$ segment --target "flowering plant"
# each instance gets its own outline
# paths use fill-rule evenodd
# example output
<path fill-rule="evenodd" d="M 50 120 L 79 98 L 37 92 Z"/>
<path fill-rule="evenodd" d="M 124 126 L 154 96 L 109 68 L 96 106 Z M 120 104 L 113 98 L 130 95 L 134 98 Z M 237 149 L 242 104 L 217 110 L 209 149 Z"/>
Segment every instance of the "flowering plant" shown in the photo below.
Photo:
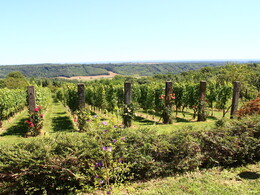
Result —
<path fill-rule="evenodd" d="M 130 127 L 131 125 L 131 121 L 134 117 L 135 115 L 134 110 L 134 106 L 135 105 L 131 104 L 126 105 L 125 103 L 123 111 L 122 116 L 124 122 L 123 122 L 125 127 Z"/>
<path fill-rule="evenodd" d="M 174 93 L 169 94 L 168 96 L 162 95 L 158 98 L 161 99 L 164 103 L 164 107 L 163 105 L 162 113 L 163 123 L 166 124 L 171 124 L 172 122 L 172 106 L 174 102 L 174 101 L 176 98 Z"/>
<path fill-rule="evenodd" d="M 122 129 L 116 125 L 108 127 L 108 126 L 111 121 L 101 121 L 101 125 L 99 130 L 95 132 L 94 136 L 99 146 L 97 153 L 99 154 L 99 158 L 95 159 L 89 159 L 88 163 L 90 168 L 89 172 L 94 176 L 93 179 L 95 188 L 100 189 L 104 189 L 107 191 L 107 195 L 111 193 L 112 188 L 111 184 L 113 183 L 115 184 L 123 182 L 125 180 L 130 179 L 131 176 L 129 175 L 130 169 L 134 164 L 129 162 L 125 162 L 122 152 L 126 150 L 125 146 L 127 138 L 121 133 Z"/>
<path fill-rule="evenodd" d="M 32 136 L 36 136 L 40 134 L 40 130 L 42 129 L 43 125 L 43 117 L 44 115 L 42 113 L 42 106 L 37 106 L 34 110 L 34 111 L 30 116 L 29 120 L 24 121 L 28 124 L 29 134 L 30 132 Z"/>

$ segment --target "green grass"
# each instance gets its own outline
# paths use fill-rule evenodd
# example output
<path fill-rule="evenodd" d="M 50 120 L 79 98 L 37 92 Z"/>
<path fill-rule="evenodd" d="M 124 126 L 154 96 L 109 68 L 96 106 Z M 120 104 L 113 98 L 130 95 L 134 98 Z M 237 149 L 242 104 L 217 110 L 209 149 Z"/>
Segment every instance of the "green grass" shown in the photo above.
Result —
<path fill-rule="evenodd" d="M 42 131 L 42 134 L 50 133 L 65 132 L 72 132 L 76 130 L 76 128 L 72 121 L 71 117 L 70 116 L 64 107 L 60 102 L 52 102 L 44 113 L 44 123 Z M 25 124 L 25 120 L 28 120 L 29 117 L 28 110 L 26 109 L 16 115 L 11 119 L 7 120 L 3 122 L 3 127 L 0 131 L 0 143 L 3 144 L 12 143 L 16 143 L 22 140 L 31 139 L 29 138 L 24 138 L 24 136 L 26 132 L 28 127 L 26 123 Z"/>
<path fill-rule="evenodd" d="M 12 118 L 3 122 L 3 127 L 0 131 L 0 143 L 13 143 L 17 142 L 22 139 L 24 139 L 24 137 L 23 137 L 26 131 L 27 127 L 27 126 L 25 122 L 29 117 L 29 115 L 27 109 L 24 110 L 16 115 Z"/>
<path fill-rule="evenodd" d="M 222 111 L 215 111 L 213 117 L 209 116 L 205 122 L 198 122 L 192 118 L 193 116 L 193 111 L 190 109 L 186 109 L 184 113 L 179 112 L 177 118 L 174 112 L 174 117 L 173 124 L 169 125 L 165 125 L 161 123 L 161 119 L 159 124 L 160 114 L 155 115 L 154 113 L 150 112 L 138 111 L 138 116 L 136 116 L 132 123 L 133 125 L 133 129 L 136 129 L 144 127 L 148 127 L 153 128 L 157 130 L 162 133 L 170 133 L 180 129 L 188 128 L 189 129 L 203 129 L 207 130 L 212 128 L 214 125 L 216 120 L 222 118 Z M 61 103 L 53 101 L 48 107 L 44 114 L 44 125 L 42 130 L 43 134 L 62 132 L 72 132 L 77 129 L 74 123 L 72 118 Z M 16 142 L 17 140 L 22 139 L 27 127 L 24 122 L 29 116 L 26 109 L 15 117 L 12 122 L 6 121 L 4 124 L 6 131 L 0 135 L 0 141 Z M 98 112 L 97 114 L 104 118 L 108 118 L 115 117 L 115 115 L 111 115 L 109 112 L 107 116 Z M 122 117 L 119 117 L 116 121 L 120 124 L 122 120 Z M 225 116 L 228 117 L 229 115 Z"/>
<path fill-rule="evenodd" d="M 127 194 L 136 195 L 134 194 L 143 195 L 166 195 L 172 194 L 177 195 L 188 194 L 205 195 L 203 194 L 224 195 L 231 195 L 244 194 L 242 195 L 260 194 L 260 163 L 249 165 L 246 166 L 228 169 L 216 168 L 186 173 L 182 175 L 177 175 L 170 177 L 134 183 L 114 188 L 112 194 Z"/>
<path fill-rule="evenodd" d="M 214 127 L 215 123 L 217 120 L 222 118 L 222 111 L 216 110 L 215 109 L 214 116 L 209 116 L 207 117 L 207 121 L 203 122 L 199 122 L 195 121 L 198 119 L 193 119 L 193 111 L 190 109 L 186 109 L 184 113 L 179 112 L 177 118 L 174 112 L 173 117 L 173 124 L 170 125 L 166 125 L 162 124 L 162 118 L 159 123 L 160 115 L 155 115 L 154 113 L 150 112 L 138 111 L 137 116 L 136 116 L 134 121 L 133 122 L 133 127 L 137 128 L 142 127 L 149 127 L 154 128 L 162 133 L 166 132 L 170 132 L 185 128 L 194 129 L 199 129 L 197 128 L 204 129 L 210 129 Z M 229 117 L 227 115 L 225 118 Z"/>
<path fill-rule="evenodd" d="M 44 117 L 44 126 L 42 130 L 42 131 L 47 133 L 64 132 L 71 132 L 76 130 L 76 128 L 74 124 L 73 123 L 72 119 L 64 107 L 60 102 L 51 102 L 53 103 L 49 106 L 47 111 Z"/>

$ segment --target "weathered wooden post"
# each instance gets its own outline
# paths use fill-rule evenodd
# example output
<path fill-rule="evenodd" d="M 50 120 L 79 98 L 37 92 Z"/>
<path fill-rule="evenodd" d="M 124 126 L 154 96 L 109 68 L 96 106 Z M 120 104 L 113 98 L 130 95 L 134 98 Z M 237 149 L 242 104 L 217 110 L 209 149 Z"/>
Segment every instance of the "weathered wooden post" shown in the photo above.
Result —
<path fill-rule="evenodd" d="M 206 91 L 206 81 L 200 81 L 200 85 L 199 98 L 198 113 L 198 121 L 206 121 L 205 109 L 205 105 L 206 101 L 205 103 Z"/>
<path fill-rule="evenodd" d="M 171 81 L 167 81 L 166 83 L 165 94 L 165 107 L 163 113 L 163 123 L 166 124 L 172 124 L 172 116 L 171 118 L 172 106 L 171 100 L 172 94 L 173 93 L 172 86 L 173 86 Z"/>
<path fill-rule="evenodd" d="M 238 107 L 238 103 L 240 94 L 241 86 L 241 82 L 239 81 L 234 81 L 233 84 L 233 94 L 232 103 L 230 117 L 232 120 L 236 114 L 237 109 Z"/>
<path fill-rule="evenodd" d="M 84 84 L 78 84 L 78 106 L 79 110 L 81 110 L 85 108 L 85 91 L 84 93 L 85 89 Z"/>
<path fill-rule="evenodd" d="M 29 114 L 33 114 L 35 112 L 36 104 L 35 91 L 34 86 L 28 86 L 28 102 L 29 110 Z"/>
<path fill-rule="evenodd" d="M 124 127 L 130 127 L 132 123 L 132 117 L 133 111 L 131 107 L 131 83 L 129 82 L 125 82 L 124 85 L 124 105 L 125 103 L 124 107 L 123 122 Z"/>

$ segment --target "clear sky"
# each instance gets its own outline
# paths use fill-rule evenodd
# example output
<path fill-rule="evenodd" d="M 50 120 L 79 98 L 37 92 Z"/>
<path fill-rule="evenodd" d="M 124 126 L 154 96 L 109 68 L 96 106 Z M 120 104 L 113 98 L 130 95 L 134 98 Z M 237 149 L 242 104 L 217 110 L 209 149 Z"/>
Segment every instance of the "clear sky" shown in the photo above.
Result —
<path fill-rule="evenodd" d="M 246 59 L 260 59 L 260 0 L 0 0 L 0 65 L 11 64 L 92 62 L 137 61 L 175 60 Z"/>

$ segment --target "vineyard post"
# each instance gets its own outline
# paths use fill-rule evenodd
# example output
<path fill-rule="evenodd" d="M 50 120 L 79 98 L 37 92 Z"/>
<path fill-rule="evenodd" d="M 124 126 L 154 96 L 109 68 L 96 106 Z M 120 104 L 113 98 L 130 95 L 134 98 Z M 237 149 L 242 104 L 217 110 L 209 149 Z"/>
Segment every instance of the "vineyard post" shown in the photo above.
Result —
<path fill-rule="evenodd" d="M 84 84 L 78 84 L 78 106 L 79 110 L 81 110 L 85 108 L 85 96 L 84 89 L 85 91 Z"/>
<path fill-rule="evenodd" d="M 165 109 L 163 113 L 163 123 L 166 124 L 172 124 L 172 116 L 171 118 L 172 112 L 171 114 L 172 110 L 171 96 L 173 92 L 172 85 L 173 87 L 173 85 L 171 81 L 167 81 L 166 83 L 165 94 L 165 106 L 164 110 Z"/>
<path fill-rule="evenodd" d="M 206 121 L 205 109 L 205 105 L 206 101 L 205 103 L 206 91 L 206 81 L 200 81 L 200 85 L 199 98 L 198 113 L 198 121 Z"/>
<path fill-rule="evenodd" d="M 124 85 L 124 105 L 125 103 L 124 107 L 123 122 L 124 127 L 130 127 L 131 125 L 131 116 L 132 118 L 131 113 L 132 115 L 130 106 L 131 104 L 131 83 L 129 82 L 125 82 Z"/>
<path fill-rule="evenodd" d="M 29 114 L 33 114 L 35 112 L 36 104 L 35 91 L 34 86 L 28 86 L 28 100 L 29 110 Z"/>
<path fill-rule="evenodd" d="M 237 109 L 238 107 L 238 103 L 240 94 L 241 86 L 241 82 L 239 81 L 234 81 L 233 84 L 233 94 L 232 103 L 230 117 L 232 120 L 236 114 Z"/>

